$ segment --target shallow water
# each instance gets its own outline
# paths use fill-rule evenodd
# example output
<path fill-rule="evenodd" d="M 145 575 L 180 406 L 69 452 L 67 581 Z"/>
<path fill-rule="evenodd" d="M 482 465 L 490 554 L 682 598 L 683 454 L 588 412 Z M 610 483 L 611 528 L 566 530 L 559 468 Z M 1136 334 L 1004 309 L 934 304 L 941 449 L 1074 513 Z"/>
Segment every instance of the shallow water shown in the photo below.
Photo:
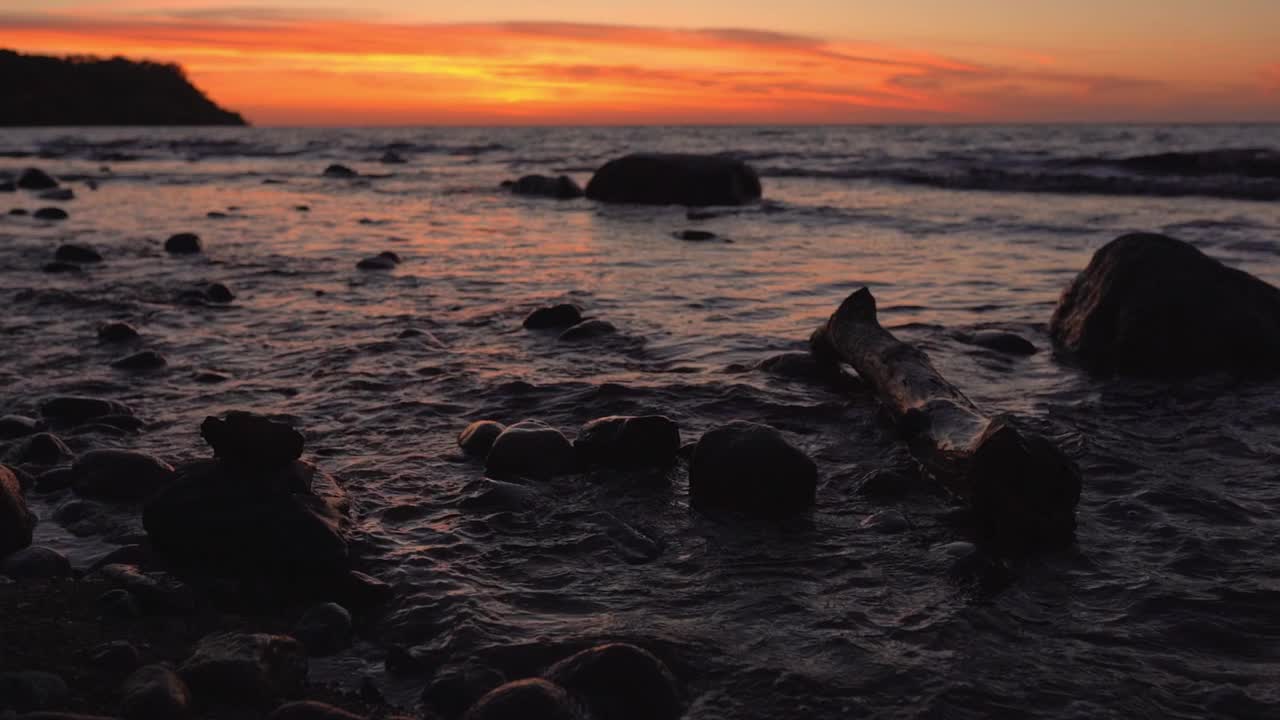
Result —
<path fill-rule="evenodd" d="M 882 717 L 1269 717 L 1280 700 L 1280 385 L 1213 378 L 1173 385 L 1092 379 L 1051 357 L 1045 327 L 1059 292 L 1101 244 L 1128 230 L 1163 230 L 1274 283 L 1280 282 L 1280 203 L 1261 200 L 1277 182 L 1263 163 L 1212 174 L 1100 162 L 1166 152 L 1280 147 L 1280 127 L 1129 127 L 336 130 L 7 130 L 0 134 L 0 172 L 38 164 L 77 192 L 61 224 L 0 215 L 0 297 L 6 299 L 0 413 L 32 414 L 41 396 L 74 393 L 124 400 L 149 422 L 140 436 L 69 435 L 73 450 L 123 445 L 176 460 L 207 455 L 196 429 L 204 416 L 236 407 L 293 415 L 308 434 L 308 455 L 349 484 L 359 512 L 356 554 L 401 593 L 368 642 L 327 666 L 349 677 L 373 673 L 395 698 L 414 699 L 426 680 L 382 678 L 379 642 L 411 644 L 435 666 L 475 659 L 517 678 L 598 639 L 628 639 L 663 656 L 688 686 L 691 718 Z M 877 421 L 873 399 L 752 368 L 766 357 L 796 349 L 847 294 L 865 284 L 878 296 L 882 322 L 929 351 L 940 370 L 984 407 L 1020 413 L 1067 448 L 1086 473 L 1076 546 L 996 573 L 957 572 L 951 544 L 967 537 L 946 497 L 924 490 L 887 498 L 858 493 L 868 476 L 915 475 L 911 461 Z M 655 412 L 676 418 L 686 441 L 736 417 L 776 425 L 817 460 L 822 478 L 813 514 L 775 524 L 690 512 L 682 468 L 665 478 L 600 472 L 519 488 L 494 485 L 459 455 L 453 437 L 472 419 L 541 419 L 570 433 L 596 416 Z M 682 209 L 614 207 L 511 197 L 495 185 L 528 172 L 567 172 L 583 183 L 602 160 L 636 149 L 734 151 L 763 169 L 766 203 L 693 222 Z M 519 327 L 530 308 L 566 299 L 619 326 L 619 335 L 593 344 L 565 344 Z M 129 319 L 171 363 L 164 371 L 131 374 L 108 367 L 124 350 L 97 344 L 95 326 L 106 319 Z M 69 551 L 82 566 L 137 529 L 127 512 L 107 537 L 76 538 L 50 517 L 68 497 L 41 498 L 39 540 Z M 1043 348 L 1031 358 L 1009 358 L 960 343 L 958 334 L 987 326 L 1016 331 Z M 78 276 L 40 273 L 60 242 L 92 243 L 107 259 Z M 226 283 L 238 297 L 229 307 L 182 305 L 178 292 L 211 280 Z M 163 239 L 182 230 L 201 234 L 207 252 L 195 259 L 166 256 Z M 354 263 L 386 249 L 406 259 L 394 273 L 357 272 Z M 708 229 L 734 242 L 685 243 L 671 236 L 684 228 Z M 343 162 L 370 176 L 352 181 L 319 177 L 328 162 Z M 881 531 L 863 521 L 886 510 L 903 513 L 908 527 Z M 52 205 L 21 193 L 0 196 L 0 208 Z M 391 147 L 409 163 L 376 162 Z M 200 382 L 206 369 L 227 375 L 223 383 Z M 397 338 L 408 327 L 431 337 Z"/>

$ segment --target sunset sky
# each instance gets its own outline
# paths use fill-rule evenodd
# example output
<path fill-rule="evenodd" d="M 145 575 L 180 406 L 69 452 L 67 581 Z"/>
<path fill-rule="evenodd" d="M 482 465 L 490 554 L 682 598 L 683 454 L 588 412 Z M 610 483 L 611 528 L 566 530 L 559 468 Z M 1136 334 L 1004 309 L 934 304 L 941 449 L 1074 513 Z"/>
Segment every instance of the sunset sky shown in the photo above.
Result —
<path fill-rule="evenodd" d="M 1280 121 L 1280 0 L 649 0 L 625 3 L 600 0 L 265 0 L 0 0 L 0 46 L 26 52 L 115 55 L 179 62 L 210 97 L 259 125 L 623 123 L 786 123 L 1057 121 Z"/>

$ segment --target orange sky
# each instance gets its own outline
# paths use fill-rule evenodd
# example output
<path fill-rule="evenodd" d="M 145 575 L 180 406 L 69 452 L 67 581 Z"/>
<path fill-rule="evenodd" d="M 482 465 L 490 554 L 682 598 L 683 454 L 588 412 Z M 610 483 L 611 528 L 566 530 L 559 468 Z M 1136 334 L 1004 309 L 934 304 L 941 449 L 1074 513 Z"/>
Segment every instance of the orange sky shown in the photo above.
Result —
<path fill-rule="evenodd" d="M 781 3 L 658 0 L 606 14 L 608 2 L 539 3 L 486 0 L 458 3 L 369 0 L 357 11 L 321 0 L 301 6 L 282 0 L 273 8 L 234 6 L 239 0 L 44 0 L 34 12 L 26 0 L 0 0 L 0 46 L 28 52 L 114 54 L 180 62 L 195 82 L 219 103 L 263 125 L 479 123 L 678 123 L 1074 121 L 1280 121 L 1280 1 L 1081 0 L 1028 2 L 901 0 L 894 4 L 803 0 Z M 1133 14 L 1144 5 L 1160 15 Z"/>

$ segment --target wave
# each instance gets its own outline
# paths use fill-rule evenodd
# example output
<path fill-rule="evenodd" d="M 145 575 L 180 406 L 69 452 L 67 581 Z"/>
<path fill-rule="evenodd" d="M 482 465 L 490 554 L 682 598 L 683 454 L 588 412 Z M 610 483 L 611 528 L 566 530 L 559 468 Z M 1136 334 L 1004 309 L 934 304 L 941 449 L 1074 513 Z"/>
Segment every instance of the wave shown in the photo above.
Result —
<path fill-rule="evenodd" d="M 1191 152 L 1175 152 L 1141 155 L 1115 159 L 1109 158 L 1080 158 L 1066 161 L 1066 166 L 1114 168 L 1147 175 L 1184 177 L 1229 176 L 1280 179 L 1280 152 L 1266 148 L 1229 148 L 1215 150 Z"/>

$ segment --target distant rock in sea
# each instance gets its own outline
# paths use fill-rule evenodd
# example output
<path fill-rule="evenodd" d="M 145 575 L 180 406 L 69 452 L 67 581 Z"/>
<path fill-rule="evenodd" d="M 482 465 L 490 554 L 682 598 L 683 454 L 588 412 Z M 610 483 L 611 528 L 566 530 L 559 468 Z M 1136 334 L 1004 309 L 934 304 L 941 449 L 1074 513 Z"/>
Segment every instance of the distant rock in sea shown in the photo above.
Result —
<path fill-rule="evenodd" d="M 587 198 L 603 202 L 660 205 L 710 206 L 717 205 L 741 205 L 760 200 L 763 189 L 756 171 L 743 161 L 728 156 L 683 154 L 637 153 L 610 161 L 595 172 L 585 191 Z"/>
<path fill-rule="evenodd" d="M 116 58 L 76 57 L 64 58 L 21 54 L 8 50 L 0 50 L 0 77 L 6 78 L 4 103 L 0 103 L 0 126 L 67 126 L 122 125 L 138 126 L 209 125 L 247 125 L 239 114 L 221 108 L 192 85 L 179 65 Z"/>

